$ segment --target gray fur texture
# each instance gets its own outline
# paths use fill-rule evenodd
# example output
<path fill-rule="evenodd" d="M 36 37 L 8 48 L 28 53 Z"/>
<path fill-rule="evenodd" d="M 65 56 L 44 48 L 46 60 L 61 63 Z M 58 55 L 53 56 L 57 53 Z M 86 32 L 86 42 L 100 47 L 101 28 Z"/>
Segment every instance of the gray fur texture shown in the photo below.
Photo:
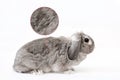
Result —
<path fill-rule="evenodd" d="M 33 30 L 39 34 L 43 35 L 47 35 L 50 34 L 55 31 L 58 26 L 59 21 L 57 13 L 52 9 L 48 7 L 41 7 L 37 9 L 36 9 L 31 16 L 31 20 L 30 20 L 32 28 L 33 28 Z"/>
<path fill-rule="evenodd" d="M 34 70 L 41 70 L 46 73 L 51 72 L 62 72 L 66 71 L 73 68 L 72 67 L 72 66 L 77 65 L 83 60 L 84 60 L 87 55 L 88 54 L 92 52 L 94 48 L 94 42 L 91 37 L 83 33 L 77 33 L 73 35 L 72 38 L 58 37 L 60 38 L 51 37 L 43 38 L 35 40 L 26 44 L 17 52 L 13 67 L 16 72 L 24 73 L 28 73 Z"/>

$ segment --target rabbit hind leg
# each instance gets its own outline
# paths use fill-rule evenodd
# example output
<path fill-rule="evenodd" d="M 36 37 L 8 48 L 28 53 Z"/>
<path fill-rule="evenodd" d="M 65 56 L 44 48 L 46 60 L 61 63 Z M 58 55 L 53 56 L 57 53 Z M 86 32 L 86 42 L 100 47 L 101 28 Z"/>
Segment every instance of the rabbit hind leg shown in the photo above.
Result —
<path fill-rule="evenodd" d="M 42 69 L 43 73 L 48 73 L 52 72 L 52 69 L 49 67 L 45 67 Z"/>
<path fill-rule="evenodd" d="M 23 65 L 14 65 L 13 67 L 16 72 L 23 73 L 28 73 L 32 71 L 33 70 Z"/>

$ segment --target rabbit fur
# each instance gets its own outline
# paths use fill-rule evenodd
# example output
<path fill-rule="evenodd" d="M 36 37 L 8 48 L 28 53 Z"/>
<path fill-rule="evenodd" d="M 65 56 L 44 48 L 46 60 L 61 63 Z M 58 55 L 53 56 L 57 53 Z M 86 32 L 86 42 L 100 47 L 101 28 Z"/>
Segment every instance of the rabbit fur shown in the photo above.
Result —
<path fill-rule="evenodd" d="M 51 72 L 62 72 L 66 71 L 73 68 L 72 67 L 72 66 L 77 65 L 83 60 L 86 58 L 87 54 L 91 53 L 93 51 L 94 47 L 94 43 L 93 39 L 89 36 L 83 33 L 74 33 L 71 38 L 61 37 L 50 37 L 38 39 L 30 42 L 26 44 L 21 48 L 18 51 L 16 55 L 14 63 L 13 68 L 16 72 L 24 73 L 28 73 L 34 70 L 41 70 L 46 73 Z M 86 38 L 90 40 L 88 42 L 84 40 Z"/>

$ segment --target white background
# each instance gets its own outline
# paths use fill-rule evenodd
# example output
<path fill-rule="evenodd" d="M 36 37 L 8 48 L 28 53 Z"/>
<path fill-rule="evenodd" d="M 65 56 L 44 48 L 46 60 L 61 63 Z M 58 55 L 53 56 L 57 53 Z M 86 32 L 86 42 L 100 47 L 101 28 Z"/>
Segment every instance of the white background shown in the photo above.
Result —
<path fill-rule="evenodd" d="M 91 80 L 89 79 L 96 80 L 120 80 L 120 0 L 0 0 L 0 79 L 3 80 L 74 80 Z M 76 71 L 70 74 L 48 74 L 40 75 L 20 74 L 13 71 L 12 67 L 16 53 L 16 52 L 21 46 L 30 41 L 38 38 L 45 37 L 40 35 L 39 35 L 33 31 L 30 25 L 30 17 L 33 11 L 38 8 L 44 6 L 45 6 L 53 8 L 57 13 L 59 17 L 59 25 L 56 31 L 50 35 L 48 36 L 69 36 L 75 32 L 83 31 L 85 33 L 89 35 L 94 39 L 95 43 L 95 49 L 93 53 L 89 54 L 87 58 L 78 66 L 75 69 Z"/>

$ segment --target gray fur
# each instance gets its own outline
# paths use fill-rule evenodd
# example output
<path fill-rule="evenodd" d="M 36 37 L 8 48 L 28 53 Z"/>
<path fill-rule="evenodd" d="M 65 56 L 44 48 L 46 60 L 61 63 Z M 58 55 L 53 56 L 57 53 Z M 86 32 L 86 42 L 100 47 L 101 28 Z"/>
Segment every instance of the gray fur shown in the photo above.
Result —
<path fill-rule="evenodd" d="M 57 13 L 52 9 L 48 7 L 41 7 L 37 9 L 36 9 L 31 16 L 31 20 L 30 20 L 32 28 L 33 28 L 33 30 L 39 34 L 43 35 L 47 35 L 52 33 L 53 32 L 57 29 L 59 23 L 59 19 Z"/>
<path fill-rule="evenodd" d="M 82 35 L 80 34 L 82 33 L 78 33 L 77 36 L 75 35 L 74 36 L 79 38 L 78 39 L 77 41 L 63 37 L 56 38 L 52 37 L 45 38 L 39 39 L 33 41 L 28 43 L 18 50 L 18 52 L 17 52 L 13 67 L 16 72 L 18 72 L 25 73 L 30 72 L 34 70 L 42 70 L 44 72 L 63 72 L 67 70 L 71 69 L 72 66 L 75 65 L 79 64 L 87 55 L 88 53 L 93 52 L 86 48 L 85 49 L 89 51 L 86 51 L 86 53 L 82 45 L 84 45 L 84 43 L 82 40 L 82 39 L 85 35 L 86 34 Z M 92 51 L 94 47 L 92 43 L 91 45 L 92 49 Z M 86 47 L 88 45 L 86 44 L 85 44 Z M 93 41 L 91 38 L 90 39 Z M 77 37 L 79 36 L 81 37 Z"/>

